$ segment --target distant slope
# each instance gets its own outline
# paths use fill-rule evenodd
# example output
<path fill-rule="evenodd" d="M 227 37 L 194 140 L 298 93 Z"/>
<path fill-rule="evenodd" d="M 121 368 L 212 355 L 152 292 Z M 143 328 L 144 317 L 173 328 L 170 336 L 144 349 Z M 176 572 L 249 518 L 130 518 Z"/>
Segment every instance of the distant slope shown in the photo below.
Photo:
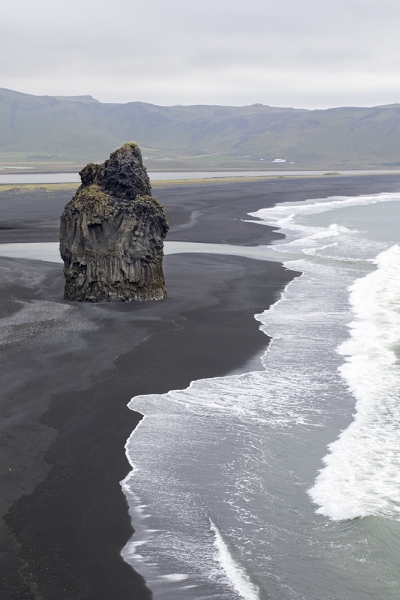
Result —
<path fill-rule="evenodd" d="M 294 163 L 296 168 L 315 167 L 400 167 L 400 104 L 368 108 L 337 108 L 326 110 L 309 110 L 285 108 L 273 108 L 257 104 L 243 107 L 201 106 L 184 106 L 162 107 L 144 103 L 110 104 L 101 103 L 89 96 L 75 97 L 34 96 L 0 88 L 0 159 L 2 163 L 74 162 L 101 161 L 114 149 L 126 141 L 136 140 L 153 165 L 201 168 L 238 166 L 250 168 L 271 167 L 274 159 L 281 158 Z"/>

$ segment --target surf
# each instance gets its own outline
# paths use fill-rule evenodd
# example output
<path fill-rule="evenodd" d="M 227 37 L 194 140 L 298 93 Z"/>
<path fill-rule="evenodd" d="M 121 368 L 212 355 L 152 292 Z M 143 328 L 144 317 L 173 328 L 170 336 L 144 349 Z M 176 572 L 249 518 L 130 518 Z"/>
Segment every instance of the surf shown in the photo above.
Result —
<path fill-rule="evenodd" d="M 400 247 L 396 245 L 376 257 L 377 270 L 358 280 L 350 287 L 350 301 L 354 319 L 349 325 L 351 337 L 336 349 L 347 361 L 338 369 L 356 400 L 356 412 L 354 420 L 350 425 L 329 448 L 329 454 L 323 459 L 326 466 L 319 475 L 315 484 L 309 491 L 312 500 L 321 507 L 316 511 L 335 520 L 349 519 L 371 515 L 381 516 L 400 520 L 400 367 L 396 352 L 400 346 Z"/>

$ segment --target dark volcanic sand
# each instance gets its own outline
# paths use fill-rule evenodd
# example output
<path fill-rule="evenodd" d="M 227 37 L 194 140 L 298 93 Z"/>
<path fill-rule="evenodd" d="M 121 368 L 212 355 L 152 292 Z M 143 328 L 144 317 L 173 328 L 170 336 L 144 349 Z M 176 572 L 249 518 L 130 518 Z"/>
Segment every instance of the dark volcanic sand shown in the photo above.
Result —
<path fill-rule="evenodd" d="M 1 283 L 0 313 L 6 338 L 2 358 L 2 405 L 2 512 L 10 529 L 2 522 L 2 600 L 16 599 L 71 600 L 126 600 L 152 597 L 141 578 L 118 555 L 132 531 L 125 498 L 118 483 L 130 471 L 123 447 L 140 416 L 125 407 L 132 396 L 187 387 L 193 379 L 218 376 L 243 367 L 247 361 L 261 352 L 268 340 L 253 317 L 275 301 L 288 281 L 295 275 L 278 264 L 235 257 L 190 254 L 165 257 L 165 271 L 169 297 L 164 301 L 139 304 L 79 305 L 62 301 L 63 279 L 61 265 L 0 257 Z M 154 194 L 164 205 L 172 227 L 168 240 L 215 242 L 250 245 L 270 242 L 278 236 L 269 228 L 241 222 L 247 213 L 280 201 L 355 194 L 398 190 L 398 176 L 378 176 L 267 181 L 154 189 Z M 56 241 L 58 231 L 58 216 L 71 193 L 52 198 L 40 191 L 31 194 L 0 193 L 0 243 L 15 241 Z"/>

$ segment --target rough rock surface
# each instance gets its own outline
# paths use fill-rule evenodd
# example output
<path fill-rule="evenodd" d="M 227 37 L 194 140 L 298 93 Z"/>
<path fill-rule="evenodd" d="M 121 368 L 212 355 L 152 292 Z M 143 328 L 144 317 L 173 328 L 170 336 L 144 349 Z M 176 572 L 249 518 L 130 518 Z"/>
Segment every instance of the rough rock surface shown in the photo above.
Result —
<path fill-rule="evenodd" d="M 97 302 L 159 300 L 166 296 L 166 291 L 162 267 L 163 251 L 163 241 L 168 230 L 168 224 L 162 206 L 151 197 L 150 181 L 142 162 L 140 148 L 134 143 L 127 143 L 112 153 L 104 164 L 89 164 L 80 172 L 82 183 L 72 200 L 67 204 L 61 217 L 60 240 L 60 253 L 64 261 L 65 287 L 64 296 L 67 300 Z"/>

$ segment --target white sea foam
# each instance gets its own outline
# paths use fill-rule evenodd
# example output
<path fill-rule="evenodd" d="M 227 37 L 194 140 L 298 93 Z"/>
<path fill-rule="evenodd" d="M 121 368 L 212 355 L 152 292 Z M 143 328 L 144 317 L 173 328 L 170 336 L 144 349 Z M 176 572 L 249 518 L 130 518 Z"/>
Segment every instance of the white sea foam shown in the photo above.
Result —
<path fill-rule="evenodd" d="M 313 224 L 309 217 L 334 210 L 399 202 L 400 193 L 384 193 L 380 194 L 351 197 L 331 197 L 311 202 L 291 204 L 286 203 L 248 214 L 261 220 L 259 224 L 282 228 L 286 236 L 285 240 L 276 243 L 270 247 L 275 253 L 277 259 L 283 261 L 292 259 L 301 255 L 311 257 L 316 260 L 324 261 L 337 260 L 343 262 L 362 261 L 387 249 L 387 243 L 372 240 L 361 231 L 356 228 L 351 228 L 332 222 L 326 226 Z"/>
<path fill-rule="evenodd" d="M 253 213 L 249 213 L 250 216 L 256 217 L 264 221 L 278 226 L 284 229 L 295 229 L 299 231 L 308 230 L 305 226 L 294 220 L 299 216 L 306 216 L 329 211 L 338 208 L 342 209 L 347 207 L 368 205 L 399 200 L 399 193 L 383 193 L 374 195 L 363 195 L 352 197 L 341 197 L 337 196 L 308 202 L 292 204 L 287 203 L 279 204 L 273 208 L 263 209 Z"/>
<path fill-rule="evenodd" d="M 215 545 L 217 554 L 217 558 L 223 570 L 226 574 L 233 588 L 243 600 L 259 600 L 259 594 L 257 588 L 251 581 L 244 569 L 234 559 L 217 526 L 210 520 L 210 531 L 215 535 Z"/>
<path fill-rule="evenodd" d="M 283 591 L 276 575 L 284 559 L 276 549 L 275 522 L 281 521 L 272 510 L 265 521 L 265 503 L 275 495 L 270 478 L 281 480 L 283 472 L 290 483 L 291 476 L 285 461 L 285 450 L 277 457 L 271 458 L 269 441 L 273 432 L 289 437 L 301 431 L 304 438 L 313 430 L 321 428 L 333 400 L 329 391 L 342 381 L 334 369 L 331 382 L 331 359 L 332 337 L 338 335 L 338 312 L 342 303 L 328 303 L 335 282 L 334 271 L 318 264 L 313 273 L 323 272 L 319 295 L 314 295 L 315 283 L 312 277 L 298 277 L 287 286 L 282 300 L 256 317 L 265 333 L 273 335 L 272 349 L 263 359 L 265 370 L 231 376 L 195 381 L 186 390 L 174 390 L 162 395 L 135 396 L 128 406 L 147 415 L 126 445 L 127 454 L 132 470 L 122 484 L 129 503 L 136 533 L 121 554 L 133 566 L 140 560 L 139 569 L 158 599 L 187 598 L 182 588 L 160 577 L 153 563 L 168 564 L 168 572 L 189 573 L 189 585 L 194 581 L 214 592 L 208 596 L 200 589 L 192 590 L 190 597 L 194 599 L 215 598 L 235 600 L 238 596 L 208 532 L 204 531 L 204 514 L 215 514 L 223 529 L 226 548 L 234 547 L 238 565 L 249 564 L 263 581 L 261 597 L 267 589 L 279 589 L 279 600 L 297 598 L 285 582 Z M 152 517 L 144 521 L 134 507 L 144 503 Z M 140 557 L 132 541 L 139 538 L 146 541 L 140 547 Z M 291 265 L 298 270 L 302 269 L 304 259 Z M 315 369 L 314 356 L 318 352 L 319 368 Z M 159 530 L 156 536 L 148 532 L 153 526 Z M 291 311 L 292 302 L 296 302 L 296 312 Z M 321 300 L 325 299 L 324 310 L 320 310 Z"/>
<path fill-rule="evenodd" d="M 396 358 L 395 349 L 400 343 L 400 247 L 396 245 L 376 257 L 377 270 L 358 280 L 350 287 L 350 299 L 355 319 L 350 325 L 350 338 L 338 348 L 338 352 L 347 357 L 346 362 L 339 370 L 357 401 L 355 419 L 351 424 L 329 448 L 330 452 L 324 459 L 326 466 L 319 475 L 314 486 L 309 492 L 314 502 L 320 506 L 317 512 L 336 520 L 373 515 L 379 515 L 400 520 L 400 366 Z"/>
<path fill-rule="evenodd" d="M 314 226 L 318 219 L 296 223 L 296 213 L 304 205 L 290 206 L 289 236 L 270 249 L 286 266 L 305 274 L 291 282 L 280 301 L 256 317 L 262 331 L 274 338 L 261 362 L 266 370 L 193 382 L 189 388 L 161 395 L 137 396 L 129 404 L 130 408 L 146 414 L 146 418 L 127 445 L 127 454 L 133 469 L 123 483 L 136 533 L 123 552 L 123 557 L 135 567 L 138 549 L 140 553 L 139 569 L 158 600 L 192 600 L 270 597 L 276 600 L 320 600 L 321 589 L 326 590 L 326 596 L 342 598 L 386 597 L 397 600 L 396 587 L 398 569 L 396 553 L 382 554 L 379 536 L 374 538 L 360 529 L 365 521 L 356 521 L 348 528 L 333 520 L 320 519 L 316 525 L 311 502 L 306 492 L 315 477 L 319 462 L 326 446 L 348 424 L 354 405 L 354 396 L 348 388 L 349 382 L 338 369 L 344 358 L 335 351 L 346 338 L 351 315 L 348 300 L 348 286 L 375 273 L 371 259 L 394 244 L 380 244 L 361 232 L 330 221 L 324 226 Z M 366 197 L 361 202 L 379 204 L 389 220 L 392 212 L 390 202 L 400 198 L 398 194 Z M 220 525 L 210 535 L 208 514 Z M 188 573 L 188 580 L 174 581 L 168 575 Z M 147 517 L 143 520 L 134 507 L 145 504 Z M 380 532 L 394 524 L 386 519 L 379 519 Z M 264 213 L 263 223 L 277 225 L 277 220 Z M 392 490 L 398 472 L 386 475 Z M 135 551 L 130 545 L 135 538 L 145 541 Z M 392 464 L 393 449 L 382 447 Z M 357 205 L 358 198 L 345 199 L 350 206 Z M 360 535 L 368 537 L 364 545 L 359 543 Z M 385 435 L 392 433 L 389 419 Z M 342 583 L 338 594 L 338 574 Z M 321 202 L 327 207 L 332 198 Z M 250 593 L 246 583 L 255 586 Z M 257 586 L 251 580 L 253 572 Z"/>
<path fill-rule="evenodd" d="M 179 582 L 188 579 L 188 575 L 186 574 L 172 573 L 174 574 L 169 574 L 161 576 L 162 578 L 168 581 L 175 582 Z"/>

